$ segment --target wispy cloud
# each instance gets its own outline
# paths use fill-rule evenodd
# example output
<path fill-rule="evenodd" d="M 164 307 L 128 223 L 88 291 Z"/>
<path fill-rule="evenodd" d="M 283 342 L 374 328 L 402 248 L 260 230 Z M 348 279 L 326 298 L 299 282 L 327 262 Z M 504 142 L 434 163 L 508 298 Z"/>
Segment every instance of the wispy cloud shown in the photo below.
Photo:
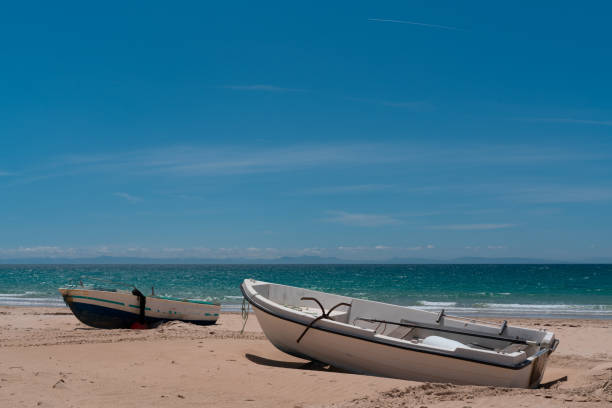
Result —
<path fill-rule="evenodd" d="M 155 174 L 181 175 L 236 174 L 282 171 L 293 168 L 314 167 L 324 165 L 380 163 L 387 163 L 391 161 L 399 161 L 403 158 L 386 146 L 364 145 L 309 145 L 261 149 L 230 147 L 203 148 L 199 147 L 174 147 L 163 149 L 153 149 L 105 155 L 77 155 L 67 156 L 62 159 L 62 167 L 71 167 L 75 170 L 90 172 L 104 172 L 109 171 L 140 175 Z"/>
<path fill-rule="evenodd" d="M 124 192 L 116 192 L 112 194 L 114 195 L 128 201 L 129 202 L 134 203 L 142 201 L 143 200 L 139 197 L 134 196 Z"/>
<path fill-rule="evenodd" d="M 612 187 L 588 186 L 569 186 L 557 185 L 555 186 L 539 186 L 516 188 L 505 192 L 504 195 L 520 201 L 539 203 L 580 203 L 604 201 L 612 201 Z"/>
<path fill-rule="evenodd" d="M 523 118 L 519 120 L 522 120 L 532 122 L 562 123 L 577 124 L 597 125 L 606 126 L 612 126 L 612 120 L 595 120 L 585 119 L 567 118 L 554 117 L 550 118 Z"/>
<path fill-rule="evenodd" d="M 365 98 L 349 97 L 344 98 L 350 101 L 366 103 L 396 108 L 406 109 L 416 111 L 430 111 L 433 109 L 433 105 L 431 103 L 423 101 L 393 101 L 377 99 Z"/>
<path fill-rule="evenodd" d="M 423 23 L 411 21 L 400 20 L 390 19 L 371 18 L 367 21 L 386 23 L 391 23 L 404 24 L 422 26 L 426 27 L 442 29 L 451 30 L 463 31 L 463 29 L 455 27 L 442 25 Z"/>
<path fill-rule="evenodd" d="M 260 84 L 256 84 L 254 85 L 229 85 L 222 87 L 224 88 L 233 90 L 244 91 L 251 91 L 274 92 L 280 93 L 287 92 L 309 92 L 305 89 L 282 87 L 272 85 Z"/>
<path fill-rule="evenodd" d="M 283 172 L 298 169 L 333 168 L 395 164 L 415 167 L 425 164 L 430 168 L 453 166 L 457 168 L 461 166 L 490 166 L 531 164 L 544 166 L 549 163 L 569 161 L 605 160 L 612 158 L 612 154 L 605 151 L 591 152 L 570 151 L 543 146 L 500 145 L 486 146 L 438 146 L 397 142 L 380 143 L 357 143 L 307 144 L 271 147 L 232 145 L 204 147 L 200 146 L 176 146 L 120 152 L 93 154 L 75 154 L 56 157 L 36 168 L 20 170 L 18 179 L 2 177 L 4 187 L 35 182 L 54 178 L 96 173 L 122 176 L 150 176 L 163 175 L 177 177 L 209 176 Z M 355 187 L 346 186 L 344 192 L 383 189 L 388 187 L 362 184 Z M 336 192 L 343 191 L 342 185 Z M 327 193 L 323 189 L 320 194 Z"/>
<path fill-rule="evenodd" d="M 326 221 L 350 226 L 373 227 L 392 225 L 399 224 L 401 221 L 389 215 L 379 214 L 374 214 L 352 213 L 341 211 L 327 211 L 330 216 Z"/>
<path fill-rule="evenodd" d="M 22 246 L 14 248 L 0 248 L 0 256 L 5 257 L 31 257 L 44 256 L 48 257 L 61 256 L 68 256 L 76 254 L 78 252 L 75 248 L 50 245 L 33 245 L 31 246 Z"/>
<path fill-rule="evenodd" d="M 334 186 L 318 187 L 304 190 L 302 193 L 315 195 L 338 194 L 365 193 L 372 192 L 388 191 L 393 189 L 397 186 L 393 185 L 383 184 L 362 184 L 360 185 L 352 185 Z"/>
<path fill-rule="evenodd" d="M 391 251 L 397 254 L 399 253 L 406 252 L 429 250 L 436 248 L 433 244 L 423 244 L 409 247 L 401 246 L 390 246 L 384 245 L 366 246 L 362 245 L 358 246 L 339 246 L 335 249 L 342 252 L 359 253 L 367 253 L 384 251 L 385 252 L 389 252 Z"/>
<path fill-rule="evenodd" d="M 439 225 L 426 227 L 429 229 L 440 230 L 492 230 L 499 229 L 510 228 L 515 226 L 515 224 L 505 223 L 496 224 L 490 223 L 491 224 L 485 223 L 481 224 L 459 224 Z"/>

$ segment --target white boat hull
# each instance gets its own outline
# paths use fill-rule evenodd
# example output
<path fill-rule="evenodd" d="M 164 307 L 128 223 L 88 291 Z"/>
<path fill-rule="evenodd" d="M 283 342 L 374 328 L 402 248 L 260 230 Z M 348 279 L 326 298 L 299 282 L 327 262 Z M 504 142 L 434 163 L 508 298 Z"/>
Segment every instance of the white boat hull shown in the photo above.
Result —
<path fill-rule="evenodd" d="M 402 344 L 394 344 L 392 338 L 375 335 L 362 335 L 360 331 L 346 324 L 341 324 L 328 319 L 321 319 L 314 324 L 298 342 L 298 339 L 313 320 L 296 315 L 279 313 L 270 302 L 266 302 L 258 295 L 254 296 L 245 289 L 243 283 L 243 292 L 253 307 L 256 316 L 265 334 L 272 344 L 282 351 L 294 356 L 325 363 L 338 368 L 359 373 L 410 380 L 493 386 L 531 388 L 537 386 L 541 380 L 550 351 L 546 349 L 516 365 L 507 366 L 479 361 L 473 359 L 447 355 L 406 347 Z"/>
<path fill-rule="evenodd" d="M 457 362 L 452 358 L 405 350 L 400 353 L 394 347 L 312 328 L 308 332 L 298 344 L 296 340 L 307 326 L 280 319 L 254 307 L 254 309 L 259 323 L 270 342 L 281 351 L 300 358 L 322 362 L 341 369 L 358 373 L 417 381 L 480 385 L 489 385 L 509 387 L 529 388 L 534 365 L 530 364 L 520 369 L 512 369 L 466 361 Z M 541 374 L 536 374 L 539 383 Z"/>

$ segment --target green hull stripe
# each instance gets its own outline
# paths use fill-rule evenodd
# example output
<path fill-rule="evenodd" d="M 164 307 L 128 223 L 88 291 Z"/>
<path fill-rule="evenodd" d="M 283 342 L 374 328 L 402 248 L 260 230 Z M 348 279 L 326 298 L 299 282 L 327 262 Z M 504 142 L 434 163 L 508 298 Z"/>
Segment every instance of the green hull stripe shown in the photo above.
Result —
<path fill-rule="evenodd" d="M 132 304 L 128 305 L 130 307 L 135 308 L 139 308 L 141 307 L 137 305 L 133 305 Z M 145 307 L 145 311 L 146 310 L 150 311 L 151 309 L 149 307 Z"/>
<path fill-rule="evenodd" d="M 105 299 L 91 297 L 74 295 L 67 295 L 73 298 L 77 298 L 93 300 L 103 302 L 115 304 L 124 306 L 125 304 L 122 302 L 113 301 Z"/>

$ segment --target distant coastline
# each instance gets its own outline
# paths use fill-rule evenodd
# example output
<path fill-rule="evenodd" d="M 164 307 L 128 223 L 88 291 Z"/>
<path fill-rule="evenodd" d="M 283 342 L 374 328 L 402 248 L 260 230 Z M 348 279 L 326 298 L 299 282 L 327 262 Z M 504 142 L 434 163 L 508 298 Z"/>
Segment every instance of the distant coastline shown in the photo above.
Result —
<path fill-rule="evenodd" d="M 260 258 L 155 258 L 98 256 L 100 257 L 76 258 L 59 258 L 48 257 L 0 259 L 0 264 L 7 265 L 129 265 L 179 265 L 183 264 L 200 265 L 316 265 L 331 265 L 336 264 L 341 265 L 380 264 L 399 265 L 403 264 L 422 265 L 431 265 L 435 264 L 446 265 L 458 264 L 463 265 L 493 264 L 498 265 L 507 264 L 511 265 L 520 264 L 531 265 L 562 264 L 612 264 L 612 258 L 592 258 L 572 260 L 562 260 L 515 257 L 462 257 L 447 259 L 409 258 L 397 258 L 365 260 L 346 259 L 334 257 L 304 256 L 296 257 Z"/>

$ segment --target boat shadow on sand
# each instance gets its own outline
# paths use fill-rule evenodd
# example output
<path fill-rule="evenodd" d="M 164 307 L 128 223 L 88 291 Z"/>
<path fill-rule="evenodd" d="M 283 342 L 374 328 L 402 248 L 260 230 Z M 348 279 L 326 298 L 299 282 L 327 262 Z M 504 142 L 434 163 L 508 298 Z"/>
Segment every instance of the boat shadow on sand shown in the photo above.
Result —
<path fill-rule="evenodd" d="M 320 371 L 344 373 L 350 373 L 349 371 L 343 370 L 318 361 L 303 362 L 275 360 L 247 353 L 244 355 L 248 360 L 256 364 L 273 367 L 294 369 L 303 370 Z"/>

